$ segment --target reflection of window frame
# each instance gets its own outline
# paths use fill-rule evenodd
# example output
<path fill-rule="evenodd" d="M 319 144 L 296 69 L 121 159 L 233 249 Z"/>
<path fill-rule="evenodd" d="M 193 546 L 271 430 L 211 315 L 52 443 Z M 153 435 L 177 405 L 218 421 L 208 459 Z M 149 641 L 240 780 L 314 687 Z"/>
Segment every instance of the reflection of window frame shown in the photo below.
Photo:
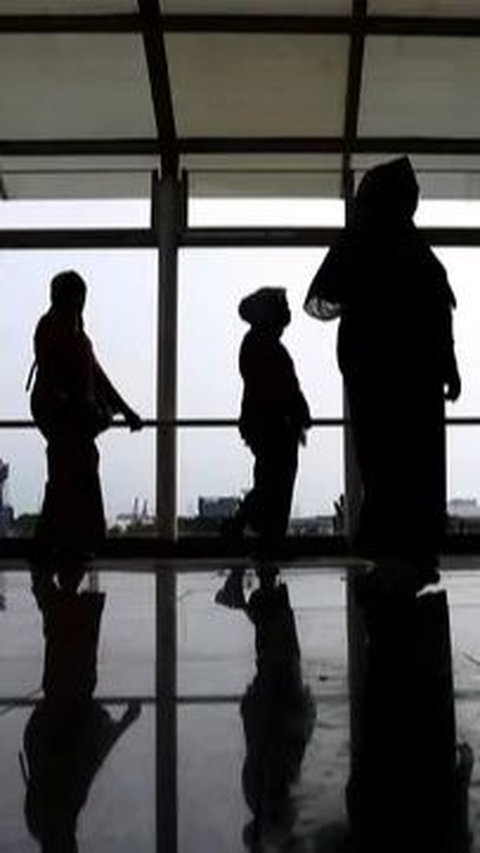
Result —
<path fill-rule="evenodd" d="M 176 482 L 177 474 L 176 433 L 177 427 L 197 428 L 234 426 L 237 421 L 230 419 L 177 418 L 177 345 L 178 253 L 181 248 L 250 248 L 327 247 L 342 229 L 335 227 L 307 228 L 243 228 L 213 228 L 189 227 L 187 220 L 187 182 L 168 175 L 160 180 L 152 173 L 151 224 L 150 228 L 83 229 L 10 229 L 0 232 L 0 249 L 79 249 L 157 249 L 159 275 L 157 337 L 157 398 L 156 417 L 146 421 L 146 428 L 156 429 L 156 509 L 158 521 L 158 536 L 166 541 L 176 539 Z M 480 245 L 480 232 L 474 228 L 422 228 L 430 244 L 440 247 L 472 247 Z M 359 491 L 352 469 L 351 449 L 345 449 L 345 490 L 347 495 Z M 20 420 L 0 420 L 0 429 L 28 429 L 33 427 L 32 422 Z M 347 426 L 343 417 L 318 419 L 313 422 L 316 427 Z M 480 417 L 448 418 L 447 425 L 480 425 Z M 348 429 L 343 433 L 348 445 Z"/>

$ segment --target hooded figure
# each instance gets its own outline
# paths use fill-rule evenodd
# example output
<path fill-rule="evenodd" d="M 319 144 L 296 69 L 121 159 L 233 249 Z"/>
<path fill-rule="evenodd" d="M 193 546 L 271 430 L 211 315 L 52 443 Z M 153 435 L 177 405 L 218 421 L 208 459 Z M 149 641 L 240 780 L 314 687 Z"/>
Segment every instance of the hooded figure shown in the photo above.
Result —
<path fill-rule="evenodd" d="M 433 575 L 444 530 L 446 497 L 445 470 L 444 398 L 456 400 L 460 393 L 460 380 L 454 352 L 451 315 L 456 302 L 444 269 L 415 226 L 412 218 L 418 202 L 418 185 L 408 158 L 404 157 L 370 170 L 363 178 L 356 194 L 352 222 L 329 252 L 313 280 L 304 304 L 307 313 L 324 320 L 339 316 L 338 361 L 344 379 L 364 492 L 356 545 L 366 555 L 378 560 L 393 558 L 413 566 L 420 586 Z"/>

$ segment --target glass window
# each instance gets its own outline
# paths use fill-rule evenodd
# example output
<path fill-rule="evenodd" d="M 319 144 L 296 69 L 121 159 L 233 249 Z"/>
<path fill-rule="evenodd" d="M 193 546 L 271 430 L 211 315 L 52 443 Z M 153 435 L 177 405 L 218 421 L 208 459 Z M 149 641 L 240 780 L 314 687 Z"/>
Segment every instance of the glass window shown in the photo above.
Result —
<path fill-rule="evenodd" d="M 444 265 L 457 301 L 457 307 L 453 314 L 455 346 L 462 382 L 462 394 L 458 401 L 447 406 L 449 416 L 455 417 L 464 416 L 480 416 L 480 350 L 478 330 L 480 319 L 480 248 L 438 248 L 434 251 Z"/>
<path fill-rule="evenodd" d="M 204 198 L 194 197 L 189 200 L 189 226 L 248 227 L 272 227 L 279 226 L 302 227 L 343 226 L 345 217 L 345 205 L 342 200 L 335 198 L 314 198 L 296 197 L 294 193 L 290 197 L 254 198 Z M 239 181 L 246 180 L 243 174 L 238 176 Z M 335 181 L 338 176 L 332 176 Z"/>
<path fill-rule="evenodd" d="M 447 511 L 450 518 L 449 529 L 455 533 L 480 533 L 480 487 L 478 473 L 480 469 L 480 428 L 470 426 L 456 426 L 447 428 Z"/>
<path fill-rule="evenodd" d="M 336 322 L 322 323 L 311 319 L 302 308 L 308 286 L 325 255 L 325 249 L 200 249 L 181 252 L 179 294 L 179 417 L 203 418 L 238 418 L 242 387 L 238 369 L 238 354 L 241 341 L 249 327 L 238 317 L 238 305 L 242 297 L 262 286 L 278 286 L 286 288 L 293 320 L 282 339 L 293 358 L 302 387 L 315 417 L 336 417 L 342 414 L 342 392 L 340 375 L 336 363 Z"/>
<path fill-rule="evenodd" d="M 217 533 L 224 517 L 233 514 L 243 494 L 252 487 L 253 456 L 243 442 L 236 428 L 180 428 L 178 440 L 178 509 L 180 535 Z M 309 431 L 306 448 L 300 447 L 298 470 L 292 505 L 290 532 L 295 535 L 331 535 L 338 532 L 335 504 L 344 490 L 343 457 L 343 434 L 340 428 L 314 428 Z"/>
<path fill-rule="evenodd" d="M 123 228 L 147 228 L 150 224 L 150 202 L 147 191 L 144 198 L 129 198 L 110 200 L 103 200 L 98 198 L 80 198 L 73 200 L 58 199 L 40 200 L 27 200 L 29 193 L 25 192 L 25 201 L 14 198 L 0 201 L 0 229 L 6 230 L 15 229 L 60 229 Z M 4 176 L 7 194 L 14 180 Z M 53 193 L 52 182 L 48 180 L 48 191 Z M 98 195 L 101 196 L 97 179 L 95 179 Z M 77 174 L 76 180 L 77 186 L 81 179 Z M 34 181 L 39 185 L 37 176 Z"/>

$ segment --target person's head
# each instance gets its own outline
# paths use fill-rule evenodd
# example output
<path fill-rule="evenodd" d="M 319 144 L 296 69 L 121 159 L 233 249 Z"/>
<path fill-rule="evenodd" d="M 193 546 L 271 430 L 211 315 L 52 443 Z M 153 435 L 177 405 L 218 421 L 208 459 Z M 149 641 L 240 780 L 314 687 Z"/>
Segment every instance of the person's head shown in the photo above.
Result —
<path fill-rule="evenodd" d="M 86 297 L 86 285 L 82 277 L 76 272 L 72 270 L 63 271 L 54 276 L 50 285 L 50 296 L 52 309 L 57 313 L 67 316 L 81 317 Z"/>
<path fill-rule="evenodd" d="M 414 171 L 408 157 L 402 157 L 377 166 L 367 171 L 361 180 L 355 196 L 354 209 L 356 219 L 362 223 L 371 221 L 383 223 L 399 222 L 411 220 L 417 208 L 419 194 L 419 190 Z"/>
<path fill-rule="evenodd" d="M 246 297 L 240 302 L 238 310 L 241 318 L 253 327 L 260 328 L 275 334 L 281 334 L 283 330 L 290 322 L 291 316 L 285 289 L 283 288 L 264 287 Z"/>

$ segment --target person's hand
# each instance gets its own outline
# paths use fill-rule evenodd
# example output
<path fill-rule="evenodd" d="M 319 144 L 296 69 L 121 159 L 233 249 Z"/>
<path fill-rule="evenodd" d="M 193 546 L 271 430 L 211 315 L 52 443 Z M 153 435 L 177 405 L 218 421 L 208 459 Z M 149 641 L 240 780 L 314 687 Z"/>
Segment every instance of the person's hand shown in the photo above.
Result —
<path fill-rule="evenodd" d="M 126 723 L 131 723 L 135 721 L 140 715 L 142 710 L 142 706 L 139 700 L 131 700 L 128 704 L 123 716 L 123 721 Z"/>
<path fill-rule="evenodd" d="M 125 414 L 125 419 L 127 424 L 129 428 L 132 432 L 141 430 L 143 426 L 143 422 L 141 418 L 137 413 L 132 410 L 128 410 Z"/>
<path fill-rule="evenodd" d="M 456 369 L 448 378 L 445 383 L 445 389 L 444 393 L 445 399 L 454 402 L 459 398 L 461 391 L 461 382 L 460 375 Z"/>

